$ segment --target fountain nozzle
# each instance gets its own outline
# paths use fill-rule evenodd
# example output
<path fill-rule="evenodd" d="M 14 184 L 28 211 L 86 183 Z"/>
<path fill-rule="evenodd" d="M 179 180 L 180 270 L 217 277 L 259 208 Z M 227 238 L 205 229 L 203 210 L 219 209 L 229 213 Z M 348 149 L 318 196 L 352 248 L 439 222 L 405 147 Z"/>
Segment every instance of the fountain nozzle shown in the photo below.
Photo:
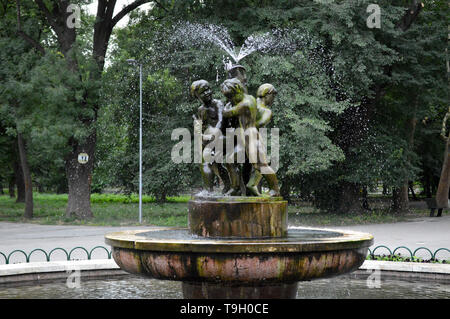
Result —
<path fill-rule="evenodd" d="M 247 87 L 247 83 L 246 70 L 244 66 L 240 65 L 232 65 L 229 67 L 227 67 L 228 76 L 231 80 L 231 78 L 236 78 L 239 80 L 240 80 L 244 87 L 245 88 Z"/>

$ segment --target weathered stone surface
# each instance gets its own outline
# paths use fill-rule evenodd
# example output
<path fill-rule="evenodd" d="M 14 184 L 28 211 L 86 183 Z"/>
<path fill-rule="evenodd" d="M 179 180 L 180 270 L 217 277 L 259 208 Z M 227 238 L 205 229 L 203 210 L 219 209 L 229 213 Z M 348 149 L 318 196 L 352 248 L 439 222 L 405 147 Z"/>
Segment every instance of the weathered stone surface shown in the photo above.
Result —
<path fill-rule="evenodd" d="M 184 299 L 295 299 L 297 294 L 298 284 L 297 282 L 293 283 L 265 284 L 263 283 L 251 285 L 224 285 L 219 283 L 201 282 L 182 282 L 182 288 Z"/>
<path fill-rule="evenodd" d="M 253 238 L 284 237 L 287 233 L 287 202 L 279 198 L 249 197 L 221 197 L 220 199 L 214 198 L 195 198 L 189 202 L 189 208 L 188 223 L 191 234 L 204 237 L 219 238 Z"/>
<path fill-rule="evenodd" d="M 215 253 L 165 252 L 135 250 L 113 247 L 113 258 L 121 268 L 131 273 L 138 274 L 148 277 L 166 280 L 174 280 L 198 282 L 212 282 L 253 284 L 262 282 L 269 283 L 286 283 L 334 276 L 356 270 L 364 261 L 367 254 L 367 248 L 317 252 L 300 253 L 257 253 L 249 254 L 227 253 Z"/>
<path fill-rule="evenodd" d="M 157 279 L 182 281 L 185 298 L 276 298 L 295 298 L 294 289 L 295 282 L 338 275 L 356 270 L 365 260 L 369 246 L 373 244 L 373 236 L 363 233 L 344 231 L 316 229 L 310 228 L 296 229 L 289 236 L 278 238 L 273 237 L 262 239 L 246 238 L 242 239 L 192 238 L 185 229 L 161 228 L 156 230 L 140 230 L 114 233 L 106 235 L 106 243 L 113 247 L 112 256 L 121 269 L 131 273 Z M 171 236 L 163 236 L 166 230 Z"/>

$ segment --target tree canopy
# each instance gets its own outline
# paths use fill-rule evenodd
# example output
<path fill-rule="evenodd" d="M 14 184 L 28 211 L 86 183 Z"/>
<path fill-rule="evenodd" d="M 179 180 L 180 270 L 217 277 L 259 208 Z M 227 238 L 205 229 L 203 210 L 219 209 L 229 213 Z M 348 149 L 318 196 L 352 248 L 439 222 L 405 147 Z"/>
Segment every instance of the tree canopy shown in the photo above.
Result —
<path fill-rule="evenodd" d="M 270 35 L 275 41 L 265 49 L 251 53 L 240 61 L 247 71 L 249 93 L 255 95 L 260 84 L 272 82 L 278 93 L 272 108 L 274 116 L 268 128 L 278 128 L 280 133 L 280 166 L 277 173 L 283 196 L 311 200 L 321 209 L 340 212 L 359 211 L 368 207 L 363 204 L 364 192 L 380 185 L 392 191 L 394 211 L 407 208 L 409 184 L 416 182 L 421 184 L 427 197 L 434 196 L 443 164 L 444 145 L 439 137 L 449 101 L 448 55 L 447 51 L 449 11 L 446 1 L 376 1 L 380 11 L 379 28 L 371 24 L 370 0 L 348 1 L 339 0 L 281 1 L 262 0 L 228 1 L 173 1 L 159 0 L 148 10 L 141 10 L 140 5 L 149 1 L 131 1 L 113 15 L 115 1 L 99 1 L 96 18 L 82 10 L 80 27 L 70 30 L 55 18 L 67 19 L 67 1 L 57 1 L 52 5 L 44 1 L 1 1 L 0 56 L 1 103 L 0 108 L 0 181 L 5 185 L 12 180 L 14 163 L 18 157 L 15 147 L 17 133 L 23 133 L 34 184 L 53 191 L 87 190 L 87 197 L 72 197 L 77 201 L 89 201 L 89 193 L 117 187 L 128 193 L 138 190 L 139 102 L 139 69 L 126 63 L 126 59 L 137 59 L 143 66 L 143 172 L 144 192 L 162 200 L 171 195 L 191 191 L 202 184 L 196 164 L 174 163 L 170 156 L 175 141 L 170 140 L 172 129 L 186 127 L 193 134 L 192 116 L 200 105 L 189 93 L 189 86 L 194 80 L 205 79 L 211 83 L 215 98 L 222 99 L 219 86 L 227 77 L 223 62 L 230 56 L 219 45 L 196 34 L 202 28 L 213 33 L 227 32 L 232 42 L 239 48 L 249 37 Z M 86 171 L 75 161 L 80 151 L 90 153 L 92 167 Z M 68 212 L 78 212 L 80 217 L 90 208 L 69 205 Z M 113 28 L 128 13 L 129 23 L 121 28 Z M 74 3 L 84 9 L 85 0 Z M 77 180 L 82 174 L 83 182 Z"/>

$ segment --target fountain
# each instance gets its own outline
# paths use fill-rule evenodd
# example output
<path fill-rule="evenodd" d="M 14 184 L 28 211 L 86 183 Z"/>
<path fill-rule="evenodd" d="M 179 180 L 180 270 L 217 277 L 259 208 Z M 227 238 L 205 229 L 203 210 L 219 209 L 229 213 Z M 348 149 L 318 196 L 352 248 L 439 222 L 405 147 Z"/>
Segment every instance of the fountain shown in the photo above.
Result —
<path fill-rule="evenodd" d="M 199 165 L 205 189 L 189 201 L 188 228 L 156 228 L 112 233 L 105 236 L 106 243 L 112 246 L 112 255 L 119 267 L 130 273 L 157 279 L 181 281 L 184 298 L 242 298 L 246 299 L 295 298 L 299 282 L 314 279 L 334 276 L 354 271 L 361 266 L 373 241 L 373 236 L 364 233 L 311 228 L 288 228 L 287 217 L 287 202 L 280 196 L 277 178 L 266 157 L 264 145 L 260 140 L 257 129 L 266 125 L 272 117 L 270 107 L 276 95 L 273 85 L 263 84 L 258 91 L 256 99 L 247 93 L 245 68 L 240 65 L 227 65 L 229 78 L 220 86 L 227 103 L 212 98 L 211 89 L 208 82 L 204 80 L 195 81 L 191 86 L 191 94 L 202 102 L 195 119 L 194 128 L 203 132 L 203 162 Z M 225 154 L 225 161 L 214 162 L 206 158 L 212 154 L 209 144 L 211 140 L 223 142 L 221 134 L 228 128 L 241 128 L 236 137 L 238 146 Z M 263 177 L 268 184 L 269 194 L 261 194 L 260 182 Z M 219 180 L 223 186 L 222 194 L 214 193 L 214 183 Z M 245 160 L 236 164 L 239 151 Z M 242 56 L 255 50 L 246 48 Z M 241 55 L 232 56 L 236 63 Z M 248 138 L 248 134 L 255 134 L 256 139 Z"/>

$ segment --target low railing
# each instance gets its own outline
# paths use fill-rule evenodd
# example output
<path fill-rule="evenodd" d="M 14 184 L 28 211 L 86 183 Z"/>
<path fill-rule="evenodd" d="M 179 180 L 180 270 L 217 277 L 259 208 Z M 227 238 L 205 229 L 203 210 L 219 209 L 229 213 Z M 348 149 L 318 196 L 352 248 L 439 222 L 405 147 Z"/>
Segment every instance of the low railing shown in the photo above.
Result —
<path fill-rule="evenodd" d="M 6 264 L 10 264 L 11 258 L 14 255 L 20 254 L 24 256 L 26 263 L 30 262 L 30 258 L 34 253 L 41 252 L 43 253 L 47 262 L 51 261 L 51 256 L 57 251 L 61 251 L 65 254 L 67 261 L 71 260 L 72 254 L 76 251 L 82 251 L 86 254 L 87 260 L 91 260 L 92 254 L 95 250 L 100 249 L 106 251 L 109 260 L 111 257 L 111 251 L 106 248 L 107 247 L 101 246 L 97 246 L 88 251 L 86 248 L 79 246 L 67 251 L 66 249 L 59 247 L 53 249 L 48 253 L 44 250 L 39 248 L 32 250 L 28 255 L 25 251 L 17 249 L 18 250 L 14 250 L 7 255 L 1 251 L 0 254 L 4 259 Z"/>
<path fill-rule="evenodd" d="M 19 249 L 11 251 L 7 256 L 4 252 L 0 252 L 0 256 L 2 256 L 6 264 L 11 264 L 11 257 L 18 254 L 23 255 L 26 263 L 29 263 L 32 255 L 39 252 L 43 253 L 47 262 L 51 261 L 52 254 L 53 254 L 57 251 L 62 251 L 65 255 L 67 261 L 73 260 L 75 259 L 71 259 L 75 251 L 81 251 L 85 253 L 87 261 L 88 260 L 92 259 L 92 255 L 95 250 L 102 250 L 106 252 L 108 259 L 112 259 L 111 258 L 112 251 L 103 246 L 97 246 L 89 250 L 83 247 L 79 246 L 74 248 L 69 251 L 63 248 L 59 247 L 53 249 L 47 253 L 44 249 L 37 248 L 33 250 L 28 254 L 24 251 Z M 427 251 L 430 255 L 430 260 L 438 260 L 437 255 L 438 253 L 446 251 L 450 254 L 450 249 L 444 248 L 439 248 L 433 252 L 429 248 L 423 247 L 418 248 L 413 251 L 407 247 L 403 246 L 396 247 L 393 251 L 388 247 L 384 245 L 380 245 L 373 248 L 372 251 L 369 247 L 368 259 L 375 259 L 375 257 L 381 255 L 375 255 L 376 251 L 382 249 L 386 249 L 389 253 L 390 256 L 394 256 L 397 252 L 403 249 L 407 251 L 411 259 L 417 259 L 416 252 L 423 250 Z M 0 260 L 0 265 L 2 264 Z M 450 260 L 450 258 L 446 260 Z"/>
<path fill-rule="evenodd" d="M 390 256 L 395 256 L 396 252 L 402 249 L 406 250 L 409 254 L 409 258 L 413 259 L 417 258 L 416 253 L 421 250 L 423 250 L 427 251 L 430 255 L 430 260 L 437 260 L 437 254 L 440 252 L 446 251 L 450 253 L 450 249 L 444 248 L 440 248 L 436 250 L 433 253 L 429 248 L 423 247 L 419 247 L 417 248 L 413 251 L 407 247 L 405 246 L 401 246 L 397 247 L 393 250 L 392 250 L 388 247 L 384 245 L 379 245 L 372 249 L 372 251 L 369 247 L 369 256 L 378 256 L 380 255 L 375 255 L 375 252 L 380 249 L 386 249 L 389 253 Z M 450 256 L 449 259 L 447 260 L 450 260 Z"/>

